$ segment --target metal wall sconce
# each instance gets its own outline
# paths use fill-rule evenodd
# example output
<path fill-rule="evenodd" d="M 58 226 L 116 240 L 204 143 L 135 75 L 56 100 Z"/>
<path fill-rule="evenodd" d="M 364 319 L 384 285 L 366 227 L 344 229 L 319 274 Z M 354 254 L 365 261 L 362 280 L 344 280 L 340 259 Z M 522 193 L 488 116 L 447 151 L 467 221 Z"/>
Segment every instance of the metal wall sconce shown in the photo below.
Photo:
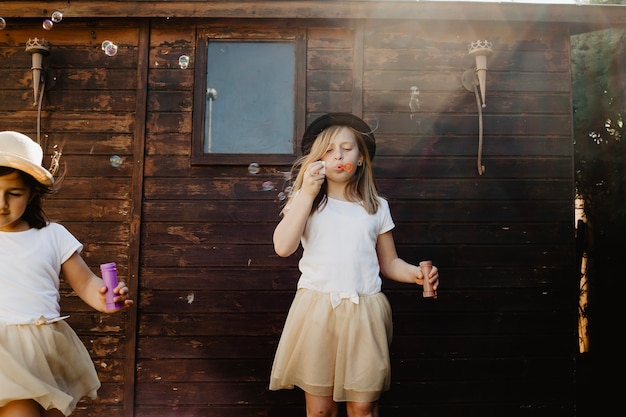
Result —
<path fill-rule="evenodd" d="M 50 47 L 48 42 L 44 39 L 33 38 L 28 40 L 26 44 L 26 52 L 31 54 L 33 78 L 34 106 L 42 99 L 44 89 L 40 87 L 43 82 L 42 74 L 43 68 L 43 57 L 50 54 Z"/>
<path fill-rule="evenodd" d="M 493 51 L 491 42 L 487 40 L 477 40 L 469 44 L 469 55 L 475 57 L 476 64 L 475 68 L 469 69 L 464 72 L 462 76 L 462 83 L 465 89 L 475 93 L 479 118 L 479 143 L 477 165 L 479 175 L 484 174 L 486 168 L 482 164 L 483 130 L 482 108 L 486 108 L 486 84 L 487 58 L 492 55 Z"/>
<path fill-rule="evenodd" d="M 464 72 L 462 79 L 463 85 L 469 92 L 474 92 L 477 85 L 480 89 L 481 99 L 482 99 L 481 104 L 483 108 L 486 107 L 486 85 L 487 57 L 492 55 L 493 51 L 491 42 L 487 40 L 480 40 L 469 43 L 469 55 L 475 57 L 476 65 L 474 69 L 469 69 Z"/>

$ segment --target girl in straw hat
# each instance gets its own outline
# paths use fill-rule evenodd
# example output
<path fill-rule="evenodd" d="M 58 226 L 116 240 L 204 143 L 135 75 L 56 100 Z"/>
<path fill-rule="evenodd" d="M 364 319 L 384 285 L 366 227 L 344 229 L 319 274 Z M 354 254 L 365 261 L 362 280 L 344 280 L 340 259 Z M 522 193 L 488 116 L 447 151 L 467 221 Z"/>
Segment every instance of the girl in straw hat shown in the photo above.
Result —
<path fill-rule="evenodd" d="M 301 388 L 305 393 L 307 416 L 337 417 L 339 402 L 345 402 L 349 417 L 378 416 L 378 398 L 390 385 L 389 346 L 392 334 L 391 308 L 386 297 L 382 292 L 380 274 L 395 281 L 422 284 L 427 280 L 437 289 L 439 272 L 435 266 L 426 277 L 420 267 L 398 258 L 391 230 L 394 226 L 387 201 L 378 195 L 371 165 L 376 149 L 373 132 L 363 120 L 349 113 L 331 113 L 318 118 L 307 128 L 302 141 L 303 156 L 293 166 L 298 172 L 291 195 L 281 213 L 283 217 L 274 231 L 273 240 L 276 253 L 283 257 L 291 256 L 302 244 L 303 252 L 299 263 L 300 275 L 295 296 L 288 314 L 275 356 L 270 378 L 270 390 Z"/>
<path fill-rule="evenodd" d="M 43 155 L 41 146 L 20 132 L 0 131 L 0 266 L 0 400 L 0 417 L 53 417 L 70 415 L 79 400 L 84 396 L 95 398 L 100 383 L 89 353 L 76 334 L 60 315 L 59 288 L 61 274 L 81 299 L 96 310 L 109 313 L 120 310 L 107 310 L 105 298 L 106 289 L 101 278 L 94 274 L 80 255 L 83 246 L 65 227 L 48 220 L 42 209 L 42 198 L 53 191 L 54 179 L 51 173 L 41 166 Z M 132 305 L 126 285 L 122 281 L 114 290 L 116 301 L 123 302 L 124 309 Z"/>

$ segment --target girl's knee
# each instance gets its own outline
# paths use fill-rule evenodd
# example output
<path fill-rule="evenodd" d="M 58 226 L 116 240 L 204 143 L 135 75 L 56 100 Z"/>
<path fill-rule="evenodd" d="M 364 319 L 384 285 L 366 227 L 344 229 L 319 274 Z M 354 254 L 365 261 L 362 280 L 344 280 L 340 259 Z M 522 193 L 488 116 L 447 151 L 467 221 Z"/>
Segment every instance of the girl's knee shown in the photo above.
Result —
<path fill-rule="evenodd" d="M 378 417 L 378 402 L 348 402 L 346 405 L 348 417 Z"/>
<path fill-rule="evenodd" d="M 42 417 L 42 408 L 36 401 L 32 400 L 15 400 L 17 401 L 12 401 L 0 408 L 0 417 Z"/>
<path fill-rule="evenodd" d="M 305 396 L 306 402 L 306 411 L 307 417 L 338 417 L 338 407 L 337 403 L 333 401 L 332 397 L 326 397 L 314 396 L 307 393 Z"/>

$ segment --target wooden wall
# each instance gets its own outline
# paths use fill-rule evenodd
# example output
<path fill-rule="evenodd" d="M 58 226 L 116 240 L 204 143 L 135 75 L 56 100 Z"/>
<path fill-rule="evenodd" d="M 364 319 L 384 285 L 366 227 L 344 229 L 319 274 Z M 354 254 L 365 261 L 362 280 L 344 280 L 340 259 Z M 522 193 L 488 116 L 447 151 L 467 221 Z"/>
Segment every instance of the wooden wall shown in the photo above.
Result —
<path fill-rule="evenodd" d="M 374 164 L 380 190 L 389 199 L 396 224 L 394 234 L 400 255 L 412 263 L 429 257 L 440 268 L 441 286 L 437 301 L 423 300 L 419 287 L 384 282 L 394 313 L 394 339 L 392 345 L 392 388 L 380 401 L 384 417 L 455 416 L 575 416 L 574 378 L 577 343 L 577 276 L 574 270 L 573 157 L 571 129 L 569 34 L 566 25 L 526 23 L 348 19 L 290 21 L 307 29 L 307 120 L 329 111 L 354 111 L 376 127 L 378 149 Z M 50 216 L 65 223 L 85 244 L 85 257 L 91 266 L 114 260 L 135 291 L 136 308 L 115 316 L 95 314 L 64 287 L 62 306 L 90 351 L 103 382 L 99 400 L 81 402 L 75 416 L 200 417 L 259 417 L 304 415 L 303 396 L 299 391 L 268 392 L 267 387 L 272 358 L 297 281 L 297 255 L 283 260 L 273 253 L 271 238 L 281 204 L 277 196 L 286 166 L 262 166 L 260 174 L 248 174 L 247 165 L 190 166 L 196 31 L 217 23 L 250 28 L 280 28 L 284 21 L 257 20 L 75 18 L 45 33 L 37 20 L 24 19 L 0 32 L 0 127 L 36 135 L 37 107 L 32 105 L 30 58 L 23 50 L 27 38 L 41 35 L 52 41 L 52 54 L 44 60 L 47 81 L 40 126 L 50 145 L 61 144 L 69 172 L 62 191 L 48 202 Z M 463 88 L 460 75 L 475 64 L 467 52 L 467 42 L 488 37 L 495 44 L 487 76 L 487 107 L 483 109 L 485 174 L 479 177 L 476 166 L 479 121 L 475 96 Z M 408 103 L 410 86 L 419 86 L 421 109 L 412 117 Z M 119 45 L 119 54 L 108 58 L 99 47 L 106 38 Z M 184 53 L 192 57 L 189 69 L 178 68 L 178 57 Z M 114 168 L 109 160 L 114 154 L 123 158 L 123 165 Z M 276 190 L 263 191 L 263 181 L 275 181 Z"/>
<path fill-rule="evenodd" d="M 576 345 L 576 284 L 573 266 L 572 156 L 568 34 L 564 28 L 499 25 L 478 28 L 472 25 L 390 21 L 385 22 L 307 23 L 307 117 L 312 118 L 327 111 L 355 111 L 378 128 L 375 168 L 381 190 L 390 199 L 397 228 L 395 234 L 400 254 L 411 262 L 431 257 L 442 270 L 441 298 L 434 302 L 423 301 L 419 288 L 385 283 L 385 289 L 394 307 L 393 389 L 382 398 L 382 413 L 388 416 L 453 415 L 573 415 L 574 356 Z M 269 179 L 280 185 L 282 166 L 263 166 L 259 174 L 249 175 L 246 165 L 189 168 L 193 80 L 176 66 L 177 56 L 194 50 L 194 25 L 152 24 L 150 41 L 149 84 L 141 255 L 136 414 L 142 416 L 185 415 L 198 416 L 266 416 L 303 415 L 301 392 L 267 392 L 267 382 L 273 354 L 295 286 L 297 256 L 284 260 L 274 255 L 270 240 L 280 206 L 276 191 L 263 191 L 262 183 Z M 488 76 L 488 107 L 484 110 L 486 174 L 477 175 L 478 118 L 475 97 L 460 86 L 461 73 L 474 65 L 467 53 L 467 42 L 489 35 L 496 45 Z M 419 86 L 422 108 L 412 119 L 407 101 L 411 85 Z M 229 22 L 234 27 L 281 27 L 279 22 Z"/>
<path fill-rule="evenodd" d="M 64 21 L 51 31 L 42 30 L 41 20 L 7 19 L 7 27 L 0 32 L 0 129 L 21 131 L 37 139 L 38 116 L 41 124 L 41 141 L 49 146 L 43 163 L 48 168 L 53 147 L 61 148 L 63 155 L 61 161 L 67 169 L 61 190 L 47 201 L 44 206 L 50 218 L 61 222 L 84 243 L 83 257 L 98 275 L 100 263 L 117 262 L 119 276 L 133 284 L 136 278 L 127 277 L 133 264 L 133 246 L 139 242 L 134 235 L 132 221 L 134 210 L 133 177 L 137 174 L 133 164 L 134 129 L 136 125 L 137 69 L 137 49 L 138 31 L 136 27 L 120 27 L 116 23 L 91 20 L 76 22 Z M 113 416 L 122 415 L 127 377 L 133 373 L 133 342 L 135 332 L 130 319 L 134 310 L 114 315 L 95 313 L 73 293 L 67 284 L 62 284 L 61 301 L 63 313 L 71 315 L 67 322 L 75 329 L 90 351 L 102 383 L 98 401 L 81 401 L 75 415 L 98 415 L 105 412 Z M 45 92 L 40 115 L 34 101 L 32 85 L 31 58 L 25 51 L 26 40 L 34 37 L 49 39 L 52 53 L 44 59 Z M 101 42 L 109 35 L 123 46 L 119 55 L 110 58 L 101 51 Z M 119 155 L 125 163 L 118 167 L 111 165 L 110 157 Z"/>

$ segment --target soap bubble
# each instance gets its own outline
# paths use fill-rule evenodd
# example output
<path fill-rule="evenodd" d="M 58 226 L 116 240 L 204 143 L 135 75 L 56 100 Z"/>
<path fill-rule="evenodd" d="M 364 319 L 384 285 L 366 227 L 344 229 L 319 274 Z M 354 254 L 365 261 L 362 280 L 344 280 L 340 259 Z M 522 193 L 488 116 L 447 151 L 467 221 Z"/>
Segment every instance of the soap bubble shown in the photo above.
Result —
<path fill-rule="evenodd" d="M 51 19 L 53 23 L 58 23 L 62 21 L 63 16 L 62 12 L 58 11 L 52 12 Z"/>
<path fill-rule="evenodd" d="M 118 50 L 118 47 L 114 43 L 109 40 L 104 40 L 102 43 L 101 47 L 105 54 L 109 56 L 113 56 L 117 54 Z"/>
<path fill-rule="evenodd" d="M 279 192 L 277 196 L 278 200 L 283 201 L 287 198 L 286 194 L 283 192 Z"/>
<path fill-rule="evenodd" d="M 248 167 L 248 172 L 251 174 L 258 174 L 260 171 L 260 165 L 257 163 L 251 163 Z"/>
<path fill-rule="evenodd" d="M 189 56 L 185 55 L 181 55 L 179 58 L 179 65 L 181 69 L 187 69 L 189 64 L 190 60 Z"/>
<path fill-rule="evenodd" d="M 2 30 L 6 28 L 6 22 L 4 18 L 0 17 L 0 30 Z"/>
<path fill-rule="evenodd" d="M 116 168 L 121 166 L 123 162 L 122 158 L 118 155 L 114 155 L 112 156 L 111 156 L 109 161 L 110 161 L 111 166 L 115 167 Z"/>
<path fill-rule="evenodd" d="M 117 54 L 118 49 L 117 45 L 113 44 L 108 48 L 106 49 L 105 53 L 109 56 L 113 56 Z"/>
<path fill-rule="evenodd" d="M 54 25 L 53 21 L 49 19 L 45 19 L 42 25 L 43 29 L 47 30 L 51 30 L 52 29 Z"/>
<path fill-rule="evenodd" d="M 269 191 L 273 190 L 274 186 L 273 182 L 268 180 L 268 181 L 263 182 L 262 186 L 264 191 Z"/>
<path fill-rule="evenodd" d="M 104 51 L 107 56 L 112 56 L 116 55 L 118 51 L 118 47 L 117 45 L 113 43 L 109 43 L 104 49 Z"/>

